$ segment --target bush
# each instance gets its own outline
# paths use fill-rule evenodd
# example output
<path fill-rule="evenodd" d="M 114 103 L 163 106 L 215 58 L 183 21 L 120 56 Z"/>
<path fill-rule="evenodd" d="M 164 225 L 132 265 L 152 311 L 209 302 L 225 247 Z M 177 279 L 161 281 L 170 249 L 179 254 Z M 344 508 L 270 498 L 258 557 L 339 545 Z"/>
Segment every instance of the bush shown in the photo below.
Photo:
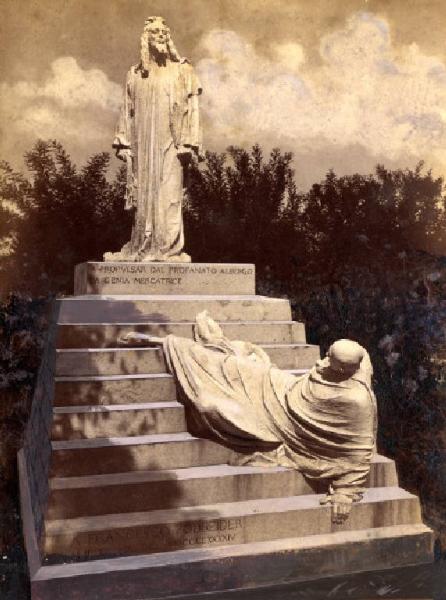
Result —
<path fill-rule="evenodd" d="M 0 547 L 1 551 L 0 578 L 0 588 L 5 589 L 5 598 L 27 598 L 27 572 L 21 532 L 16 461 L 17 452 L 22 445 L 24 431 L 28 418 L 47 325 L 47 298 L 35 299 L 11 293 L 0 305 L 0 507 Z"/>
<path fill-rule="evenodd" d="M 55 141 L 38 141 L 25 158 L 30 175 L 29 181 L 15 172 L 5 163 L 0 164 L 0 195 L 20 210 L 20 216 L 16 218 L 13 225 L 14 233 L 8 255 L 0 257 L 0 268 L 5 275 L 7 289 L 2 291 L 18 291 L 34 295 L 53 293 L 72 293 L 73 271 L 75 265 L 88 260 L 102 260 L 102 252 L 118 250 L 130 237 L 132 214 L 124 210 L 122 198 L 124 194 L 125 180 L 123 169 L 119 170 L 113 182 L 106 180 L 110 159 L 109 154 L 103 153 L 92 156 L 84 167 L 78 171 L 61 145 Z"/>

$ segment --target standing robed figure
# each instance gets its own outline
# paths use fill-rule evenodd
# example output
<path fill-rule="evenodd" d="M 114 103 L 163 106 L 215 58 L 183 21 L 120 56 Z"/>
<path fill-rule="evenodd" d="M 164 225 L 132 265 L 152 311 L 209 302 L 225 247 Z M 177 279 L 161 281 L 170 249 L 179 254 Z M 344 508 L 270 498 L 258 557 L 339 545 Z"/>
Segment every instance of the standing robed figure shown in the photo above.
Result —
<path fill-rule="evenodd" d="M 184 174 L 192 157 L 202 159 L 202 136 L 199 117 L 199 99 L 202 89 L 193 68 L 187 60 L 180 57 L 170 37 L 170 31 L 161 17 L 148 17 L 141 39 L 141 59 L 138 65 L 131 67 L 127 75 L 124 94 L 124 99 L 113 145 L 119 158 L 127 162 L 126 209 L 135 209 L 135 217 L 130 241 L 118 252 L 105 254 L 103 260 L 189 262 L 191 258 L 183 252 L 184 240 L 182 212 L 184 189 Z"/>

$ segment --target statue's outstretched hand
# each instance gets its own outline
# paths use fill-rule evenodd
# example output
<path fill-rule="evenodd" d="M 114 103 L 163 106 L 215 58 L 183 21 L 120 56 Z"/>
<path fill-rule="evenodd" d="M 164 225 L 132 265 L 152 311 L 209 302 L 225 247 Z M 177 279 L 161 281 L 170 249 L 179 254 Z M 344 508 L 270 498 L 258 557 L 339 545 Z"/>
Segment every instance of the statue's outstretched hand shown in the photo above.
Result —
<path fill-rule="evenodd" d="M 121 346 L 137 347 L 140 346 L 144 347 L 154 345 L 152 344 L 158 345 L 163 343 L 163 338 L 158 337 L 144 334 L 136 332 L 130 332 L 118 338 L 118 345 Z"/>
<path fill-rule="evenodd" d="M 332 508 L 332 522 L 336 524 L 341 524 L 345 522 L 350 514 L 351 508 L 353 501 L 351 497 L 341 493 L 337 492 L 330 493 L 330 491 L 324 498 L 319 501 L 321 505 L 331 504 Z"/>

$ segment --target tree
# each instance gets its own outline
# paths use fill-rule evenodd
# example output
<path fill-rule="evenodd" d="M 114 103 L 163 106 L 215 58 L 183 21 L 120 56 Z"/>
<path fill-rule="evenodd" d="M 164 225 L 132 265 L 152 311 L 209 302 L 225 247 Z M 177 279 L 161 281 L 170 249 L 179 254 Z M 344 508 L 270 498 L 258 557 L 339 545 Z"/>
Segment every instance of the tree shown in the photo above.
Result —
<path fill-rule="evenodd" d="M 251 154 L 242 149 L 230 146 L 226 154 L 207 153 L 205 169 L 192 167 L 189 177 L 189 194 L 185 213 L 186 241 L 188 250 L 196 261 L 237 262 L 254 262 L 261 273 L 273 265 L 279 269 L 281 262 L 287 262 L 287 255 L 280 255 L 277 250 L 282 249 L 288 238 L 294 234 L 294 224 L 288 209 L 292 204 L 296 211 L 299 201 L 295 187 L 291 165 L 292 157 L 290 153 L 282 154 L 277 148 L 271 152 L 268 161 L 264 160 L 261 148 L 257 145 L 252 148 Z"/>
<path fill-rule="evenodd" d="M 101 260 L 103 252 L 118 249 L 130 237 L 131 217 L 123 208 L 124 178 L 122 171 L 118 172 L 114 181 L 110 183 L 106 176 L 110 159 L 106 152 L 93 156 L 79 172 L 60 143 L 53 141 L 38 141 L 32 150 L 26 154 L 26 162 L 30 175 L 30 181 L 17 181 L 16 189 L 23 216 L 17 223 L 16 232 L 11 254 L 2 261 L 4 269 L 10 272 L 10 289 L 28 292 L 35 294 L 52 292 L 69 294 L 72 290 L 73 269 L 76 264 L 89 260 Z"/>
<path fill-rule="evenodd" d="M 397 232 L 399 241 L 405 250 L 415 248 L 436 254 L 446 254 L 446 235 L 445 231 L 446 219 L 446 198 L 444 194 L 444 186 L 442 177 L 434 178 L 431 171 L 423 172 L 424 162 L 419 162 L 415 169 L 388 171 L 383 165 L 378 165 L 376 172 L 377 179 L 381 186 L 381 195 L 389 213 L 393 217 L 394 231 Z"/>
<path fill-rule="evenodd" d="M 29 184 L 23 176 L 15 171 L 4 161 L 0 161 L 0 267 L 1 281 L 3 282 L 1 290 L 9 287 L 9 273 L 6 267 L 6 262 L 13 249 L 17 241 L 17 233 L 21 220 L 23 217 L 24 206 L 30 190 Z"/>

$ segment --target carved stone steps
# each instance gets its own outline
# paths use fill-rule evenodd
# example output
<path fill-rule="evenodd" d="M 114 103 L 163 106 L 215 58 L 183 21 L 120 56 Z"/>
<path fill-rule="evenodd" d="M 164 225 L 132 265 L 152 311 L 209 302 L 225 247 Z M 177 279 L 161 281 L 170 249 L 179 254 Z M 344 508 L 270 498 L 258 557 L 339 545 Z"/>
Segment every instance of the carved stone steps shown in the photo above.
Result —
<path fill-rule="evenodd" d="M 149 348 L 122 348 L 100 349 L 57 349 L 56 364 L 56 376 L 110 375 L 152 373 L 165 373 L 167 369 L 162 348 L 158 347 Z M 303 344 L 269 344 L 261 346 L 269 356 L 273 364 L 282 369 L 311 368 L 320 355 L 318 346 Z"/>
<path fill-rule="evenodd" d="M 60 323 L 57 329 L 56 346 L 61 349 L 66 348 L 112 348 L 116 346 L 116 340 L 127 333 L 135 331 L 149 335 L 164 336 L 172 333 L 176 335 L 192 339 L 194 322 L 134 323 L 112 323 L 100 322 L 98 323 Z M 253 321 L 251 322 L 224 322 L 220 324 L 227 339 L 248 341 L 258 344 L 271 343 L 269 344 L 306 343 L 304 323 L 289 321 Z"/>
<path fill-rule="evenodd" d="M 54 406 L 106 405 L 128 403 L 172 401 L 176 401 L 176 389 L 172 376 L 167 374 L 140 374 L 136 375 L 97 376 L 69 377 L 55 377 L 55 389 Z"/>
<path fill-rule="evenodd" d="M 189 322 L 194 321 L 197 314 L 204 310 L 208 310 L 213 319 L 218 322 L 235 321 L 292 321 L 291 308 L 288 300 L 271 298 L 262 296 L 238 295 L 200 295 L 170 296 L 142 295 L 92 296 L 75 296 L 58 300 L 58 323 L 98 323 L 105 322 L 109 323 L 138 322 Z"/>
<path fill-rule="evenodd" d="M 43 547 L 46 557 L 86 557 L 141 554 L 151 552 L 163 552 L 193 547 L 223 546 L 234 544 L 259 542 L 290 537 L 299 537 L 381 527 L 421 524 L 421 512 L 418 498 L 398 487 L 368 488 L 362 501 L 354 505 L 348 520 L 342 525 L 332 524 L 330 507 L 320 505 L 321 495 L 306 495 L 225 503 L 221 503 L 135 513 L 125 513 L 57 520 L 47 520 Z"/>
<path fill-rule="evenodd" d="M 130 404 L 167 401 L 176 401 L 177 393 L 172 376 L 166 373 L 158 374 L 147 374 L 125 375 L 55 377 L 55 389 L 54 406 L 106 405 L 128 403 Z M 306 373 L 309 369 L 290 369 L 289 372 L 299 375 Z"/>
<path fill-rule="evenodd" d="M 315 486 L 311 487 L 303 475 L 295 470 L 282 467 L 267 467 L 235 466 L 221 464 L 216 465 L 154 471 L 137 471 L 122 473 L 61 478 L 53 478 L 50 482 L 50 493 L 48 513 L 48 519 L 71 518 L 81 516 L 145 511 L 166 508 L 179 508 L 183 506 L 196 506 L 202 503 L 204 497 L 208 503 L 233 502 L 245 500 L 310 494 L 319 489 Z M 395 462 L 377 454 L 373 460 L 367 486 L 372 487 L 398 486 Z"/>
<path fill-rule="evenodd" d="M 52 454 L 51 477 L 62 477 L 134 471 L 173 469 L 194 466 L 203 466 L 227 463 L 235 453 L 221 445 L 208 440 L 196 438 L 185 432 L 179 433 L 159 434 L 129 437 L 101 438 L 61 441 L 52 441 Z"/>
<path fill-rule="evenodd" d="M 423 525 L 407 525 L 333 532 L 329 535 L 324 534 L 231 545 L 188 549 L 183 550 L 41 567 L 32 579 L 33 598 L 59 600 L 82 597 L 91 600 L 101 598 L 112 600 L 156 600 L 234 589 L 243 589 L 324 578 L 335 575 L 352 573 L 364 570 L 377 570 L 431 562 L 432 531 Z"/>
<path fill-rule="evenodd" d="M 84 406 L 54 407 L 52 433 L 52 440 L 62 440 L 85 439 L 115 437 L 124 436 L 128 437 L 155 434 L 183 432 L 187 430 L 184 406 L 177 402 L 161 402 L 159 403 L 148 403 L 102 406 Z"/>
<path fill-rule="evenodd" d="M 342 525 L 332 525 L 330 506 L 320 506 L 322 484 L 313 487 L 294 469 L 228 466 L 237 456 L 235 452 L 210 440 L 198 439 L 187 433 L 183 406 L 178 403 L 173 378 L 167 374 L 159 348 L 116 348 L 116 339 L 132 330 L 161 337 L 170 333 L 191 338 L 196 314 L 206 309 L 229 339 L 240 339 L 263 345 L 275 364 L 300 376 L 318 359 L 317 348 L 306 344 L 304 325 L 292 322 L 289 301 L 253 295 L 254 272 L 250 265 L 209 265 L 211 277 L 199 280 L 208 273 L 193 266 L 172 268 L 168 265 L 110 265 L 99 263 L 78 268 L 75 289 L 85 295 L 59 299 L 55 346 L 58 350 L 57 377 L 47 374 L 43 384 L 48 395 L 55 393 L 48 510 L 44 522 L 47 537 L 36 539 L 43 516 L 33 509 L 36 481 L 29 448 L 19 456 L 23 518 L 30 568 L 33 600 L 66 600 L 73 598 L 124 600 L 149 600 L 235 588 L 243 588 L 427 561 L 431 558 L 432 532 L 421 524 L 418 498 L 398 488 L 394 462 L 379 455 L 373 459 L 365 500 L 354 506 L 350 518 Z M 152 280 L 154 270 L 161 269 L 164 275 Z M 116 269 L 117 275 L 109 278 L 106 268 Z M 33 512 L 39 521 L 34 531 Z M 214 270 L 223 269 L 216 280 Z"/>

